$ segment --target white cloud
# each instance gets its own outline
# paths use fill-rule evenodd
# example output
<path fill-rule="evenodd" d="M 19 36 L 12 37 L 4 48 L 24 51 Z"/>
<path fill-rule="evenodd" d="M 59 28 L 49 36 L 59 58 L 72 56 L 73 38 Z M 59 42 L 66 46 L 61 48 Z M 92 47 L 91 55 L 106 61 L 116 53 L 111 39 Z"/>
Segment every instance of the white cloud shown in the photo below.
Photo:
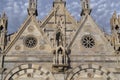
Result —
<path fill-rule="evenodd" d="M 21 25 L 27 15 L 28 0 L 2 0 L 2 5 L 0 2 L 0 13 L 2 13 L 2 11 L 6 11 L 7 14 L 9 19 L 9 23 L 8 28 L 9 26 L 9 31 L 10 33 L 16 31 L 18 27 L 19 26 Z M 109 21 L 112 15 L 114 10 L 118 10 L 117 11 L 120 15 L 120 1 L 118 0 L 91 0 L 91 6 L 93 10 L 92 12 L 92 16 L 93 16 L 95 21 L 100 25 L 103 27 L 107 28 L 109 29 L 106 29 L 106 31 L 110 31 L 111 30 L 107 30 L 110 29 L 110 26 Z M 38 7 L 39 19 L 42 19 L 48 14 L 52 7 L 52 4 L 53 0 L 52 1 L 50 0 L 38 0 Z M 67 2 L 67 8 L 70 12 L 75 18 L 75 19 L 79 20 L 81 11 L 81 7 L 80 0 L 66 0 Z"/>
<path fill-rule="evenodd" d="M 20 12 L 19 9 L 20 11 L 20 5 L 19 7 L 17 2 L 14 2 L 13 6 L 14 10 L 14 14 L 15 12 L 16 14 Z"/>
<path fill-rule="evenodd" d="M 67 5 L 68 10 L 72 10 L 76 8 L 80 8 L 80 3 L 74 1 L 74 2 L 71 3 Z"/>

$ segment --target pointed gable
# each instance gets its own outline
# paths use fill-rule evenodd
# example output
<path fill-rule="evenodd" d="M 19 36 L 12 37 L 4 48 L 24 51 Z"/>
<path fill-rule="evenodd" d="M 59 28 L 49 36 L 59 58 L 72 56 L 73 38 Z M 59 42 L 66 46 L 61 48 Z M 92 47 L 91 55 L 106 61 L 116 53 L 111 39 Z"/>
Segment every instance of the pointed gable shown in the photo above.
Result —
<path fill-rule="evenodd" d="M 41 29 L 39 28 L 38 23 L 36 20 L 37 19 L 33 16 L 29 16 L 21 27 L 20 29 L 16 34 L 13 39 L 7 47 L 5 51 L 5 53 L 9 55 L 10 54 L 14 54 L 21 53 L 21 54 L 25 52 L 26 51 L 31 51 L 31 52 L 35 50 L 38 51 L 42 51 L 49 50 L 50 52 L 50 48 L 51 48 L 49 40 L 48 41 L 47 37 Z"/>
<path fill-rule="evenodd" d="M 55 33 L 57 29 L 59 24 L 61 24 L 61 29 L 62 27 L 63 34 L 65 34 L 66 38 L 66 44 L 65 44 L 66 46 L 69 42 L 70 41 L 72 32 L 73 32 L 78 25 L 77 22 L 71 15 L 66 8 L 66 2 L 64 1 L 59 0 L 61 1 L 57 1 L 55 0 L 53 3 L 53 7 L 49 14 L 42 22 L 40 26 L 40 28 L 42 28 L 46 34 L 47 34 L 49 39 L 51 42 L 55 42 L 55 34 L 57 33 Z M 55 43 L 52 43 L 53 46 Z"/>
<path fill-rule="evenodd" d="M 72 49 L 73 52 L 76 51 L 76 54 L 84 53 L 88 54 L 87 53 L 89 54 L 90 52 L 91 55 L 96 53 L 98 52 L 108 54 L 112 54 L 114 50 L 113 49 L 113 48 L 110 44 L 110 43 L 107 39 L 104 32 L 102 31 L 94 21 L 90 15 L 86 16 L 88 17 L 83 17 L 83 18 L 80 24 L 78 25 L 80 25 L 76 30 L 72 39 L 68 47 L 68 48 Z M 100 55 L 99 53 L 96 55 Z M 87 36 L 89 37 L 86 37 Z"/>

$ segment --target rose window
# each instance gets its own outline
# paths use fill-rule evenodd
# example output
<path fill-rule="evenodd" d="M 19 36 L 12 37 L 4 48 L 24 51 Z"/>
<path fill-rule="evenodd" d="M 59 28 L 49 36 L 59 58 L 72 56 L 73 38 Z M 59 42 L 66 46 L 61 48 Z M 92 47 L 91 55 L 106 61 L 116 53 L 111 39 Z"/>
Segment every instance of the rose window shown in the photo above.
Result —
<path fill-rule="evenodd" d="M 37 39 L 35 37 L 29 36 L 31 37 L 27 37 L 25 40 L 25 42 L 24 42 L 26 47 L 31 48 L 35 47 L 37 44 Z"/>
<path fill-rule="evenodd" d="M 95 41 L 93 37 L 94 36 L 89 35 L 85 35 L 82 39 L 82 45 L 86 48 L 90 48 L 94 47 L 95 43 Z"/>

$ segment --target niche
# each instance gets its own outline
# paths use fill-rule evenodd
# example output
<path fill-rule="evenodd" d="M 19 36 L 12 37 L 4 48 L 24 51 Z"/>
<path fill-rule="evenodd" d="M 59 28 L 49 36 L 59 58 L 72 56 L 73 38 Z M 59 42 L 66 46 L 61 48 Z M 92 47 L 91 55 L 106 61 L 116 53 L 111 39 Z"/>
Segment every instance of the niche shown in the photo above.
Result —
<path fill-rule="evenodd" d="M 115 30 L 119 30 L 119 26 L 117 25 L 116 24 Z"/>
<path fill-rule="evenodd" d="M 0 31 L 2 31 L 3 30 L 3 26 L 1 25 L 0 27 Z"/>
<path fill-rule="evenodd" d="M 120 47 L 119 46 L 118 51 L 120 51 Z"/>

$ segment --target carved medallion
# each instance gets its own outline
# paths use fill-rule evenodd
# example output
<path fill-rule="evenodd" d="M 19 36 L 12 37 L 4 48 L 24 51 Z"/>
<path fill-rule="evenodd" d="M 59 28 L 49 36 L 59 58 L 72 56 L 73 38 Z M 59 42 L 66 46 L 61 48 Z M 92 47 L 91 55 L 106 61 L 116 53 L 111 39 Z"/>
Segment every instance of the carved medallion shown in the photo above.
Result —
<path fill-rule="evenodd" d="M 28 77 L 30 78 L 33 77 L 31 73 L 28 73 L 27 76 Z"/>
<path fill-rule="evenodd" d="M 42 45 L 38 48 L 41 50 L 44 50 L 45 49 L 44 45 Z"/>
<path fill-rule="evenodd" d="M 18 44 L 15 48 L 16 50 L 20 50 L 21 48 Z"/>
<path fill-rule="evenodd" d="M 34 27 L 33 26 L 29 26 L 28 29 L 29 32 L 33 32 L 34 31 Z"/>
<path fill-rule="evenodd" d="M 86 75 L 90 78 L 94 78 L 94 74 L 90 73 L 89 73 Z"/>

